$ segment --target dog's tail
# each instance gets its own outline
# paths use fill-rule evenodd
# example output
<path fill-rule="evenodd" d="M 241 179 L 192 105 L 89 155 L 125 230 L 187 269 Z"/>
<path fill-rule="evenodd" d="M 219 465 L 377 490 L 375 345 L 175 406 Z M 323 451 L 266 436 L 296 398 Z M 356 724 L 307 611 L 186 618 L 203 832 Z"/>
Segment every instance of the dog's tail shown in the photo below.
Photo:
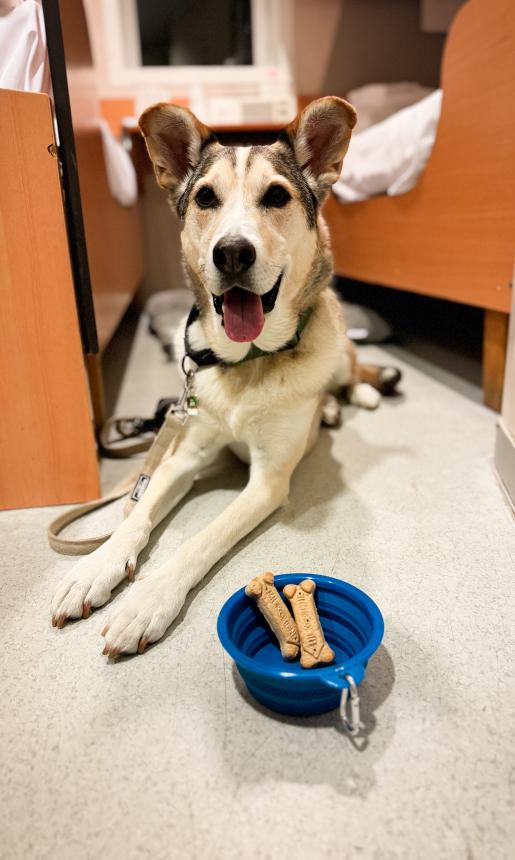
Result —
<path fill-rule="evenodd" d="M 354 368 L 354 375 L 357 381 L 367 383 L 384 395 L 390 395 L 394 393 L 402 376 L 401 372 L 398 368 L 391 366 L 381 366 L 369 364 L 362 364 L 358 362 Z"/>

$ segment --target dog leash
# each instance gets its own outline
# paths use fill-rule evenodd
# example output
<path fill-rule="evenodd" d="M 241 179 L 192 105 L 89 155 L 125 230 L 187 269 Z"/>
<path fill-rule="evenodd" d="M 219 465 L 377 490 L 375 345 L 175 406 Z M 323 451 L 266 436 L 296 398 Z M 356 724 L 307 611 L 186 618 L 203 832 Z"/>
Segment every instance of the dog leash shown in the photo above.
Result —
<path fill-rule="evenodd" d="M 177 403 L 171 403 L 162 425 L 149 449 L 148 440 L 144 443 L 148 449 L 142 468 L 132 473 L 121 481 L 109 492 L 99 499 L 78 506 L 58 516 L 48 526 L 47 535 L 50 546 L 53 550 L 61 554 L 77 555 L 88 554 L 103 544 L 111 536 L 112 532 L 88 538 L 65 538 L 59 536 L 64 528 L 91 512 L 130 493 L 123 512 L 125 519 L 145 491 L 155 471 L 167 452 L 172 456 L 182 436 L 185 423 L 195 407 L 188 407 L 188 399 L 191 404 L 191 393 L 194 371 L 190 369 L 187 373 L 182 394 Z M 130 446 L 133 452 L 137 446 Z"/>
<path fill-rule="evenodd" d="M 70 538 L 60 537 L 61 532 L 68 526 L 88 514 L 131 492 L 123 511 L 125 519 L 147 488 L 154 473 L 166 454 L 173 455 L 183 434 L 185 425 L 189 417 L 198 413 L 198 399 L 194 391 L 194 376 L 200 370 L 215 366 L 234 367 L 249 360 L 268 356 L 294 348 L 299 343 L 300 337 L 312 313 L 312 307 L 301 313 L 295 334 L 285 345 L 275 352 L 267 353 L 253 344 L 245 357 L 238 362 L 230 363 L 223 361 L 210 349 L 195 351 L 189 343 L 188 328 L 200 317 L 200 309 L 193 304 L 186 324 L 184 338 L 185 354 L 182 361 L 182 368 L 185 378 L 183 390 L 177 402 L 167 402 L 167 410 L 162 424 L 153 441 L 148 439 L 114 448 L 110 439 L 111 429 L 115 428 L 122 439 L 130 438 L 134 433 L 134 419 L 110 419 L 103 427 L 100 436 L 101 451 L 108 452 L 110 457 L 120 458 L 147 451 L 142 467 L 125 478 L 99 499 L 77 506 L 55 518 L 48 526 L 47 535 L 50 547 L 59 554 L 78 555 L 91 553 L 109 539 L 111 532 L 89 538 Z M 140 425 L 140 432 L 153 429 L 143 421 Z M 166 401 L 160 401 L 154 420 L 158 417 L 160 405 Z M 133 426 L 129 427 L 128 422 L 132 422 Z"/>

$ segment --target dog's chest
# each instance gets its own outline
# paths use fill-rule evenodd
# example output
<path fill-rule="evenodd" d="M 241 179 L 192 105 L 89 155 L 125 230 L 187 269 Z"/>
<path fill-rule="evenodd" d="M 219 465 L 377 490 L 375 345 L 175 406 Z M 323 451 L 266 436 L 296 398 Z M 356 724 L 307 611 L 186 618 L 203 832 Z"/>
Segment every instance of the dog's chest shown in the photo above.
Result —
<path fill-rule="evenodd" d="M 279 428 L 286 426 L 294 419 L 309 422 L 316 404 L 316 398 L 307 396 L 305 390 L 297 390 L 293 374 L 287 379 L 279 374 L 269 374 L 259 379 L 251 376 L 237 385 L 223 374 L 206 372 L 197 375 L 196 388 L 199 404 L 199 420 L 215 421 L 223 435 L 232 442 L 239 442 L 252 447 L 260 444 L 260 440 L 276 434 Z"/>

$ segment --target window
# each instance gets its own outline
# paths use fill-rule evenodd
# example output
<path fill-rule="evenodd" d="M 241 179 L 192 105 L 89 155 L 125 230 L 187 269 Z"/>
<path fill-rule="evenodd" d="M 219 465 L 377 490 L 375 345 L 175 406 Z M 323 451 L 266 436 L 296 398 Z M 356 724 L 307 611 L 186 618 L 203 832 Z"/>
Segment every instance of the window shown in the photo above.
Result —
<path fill-rule="evenodd" d="M 137 45 L 136 52 L 139 66 L 252 66 L 252 43 L 251 4 L 249 0 L 164 0 L 137 0 Z"/>

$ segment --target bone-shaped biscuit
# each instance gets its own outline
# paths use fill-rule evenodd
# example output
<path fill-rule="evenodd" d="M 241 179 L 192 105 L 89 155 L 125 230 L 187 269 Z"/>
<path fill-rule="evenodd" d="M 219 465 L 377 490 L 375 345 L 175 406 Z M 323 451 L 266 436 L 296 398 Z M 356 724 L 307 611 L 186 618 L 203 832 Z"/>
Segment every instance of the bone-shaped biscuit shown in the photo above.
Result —
<path fill-rule="evenodd" d="M 296 624 L 287 607 L 274 585 L 274 576 L 270 571 L 252 579 L 245 589 L 246 595 L 256 600 L 257 606 L 264 616 L 279 642 L 281 653 L 284 659 L 291 660 L 298 656 L 300 644 L 299 635 Z"/>
<path fill-rule="evenodd" d="M 300 638 L 301 657 L 300 662 L 303 668 L 311 668 L 320 663 L 329 663 L 334 659 L 335 654 L 326 642 L 324 637 L 314 599 L 314 593 L 316 586 L 314 581 L 307 579 L 297 585 L 289 584 L 283 590 L 285 595 L 291 603 Z"/>

